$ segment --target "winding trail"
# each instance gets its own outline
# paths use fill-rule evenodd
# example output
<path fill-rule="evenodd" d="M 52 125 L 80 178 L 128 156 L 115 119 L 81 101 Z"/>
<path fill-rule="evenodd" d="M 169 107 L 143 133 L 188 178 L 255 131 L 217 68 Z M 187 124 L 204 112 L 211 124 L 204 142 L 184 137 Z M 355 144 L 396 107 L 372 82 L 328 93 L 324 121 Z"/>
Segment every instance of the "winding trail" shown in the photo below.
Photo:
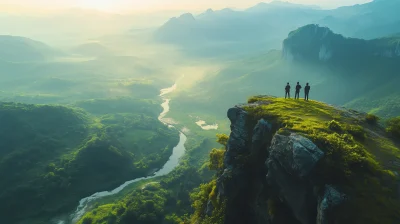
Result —
<path fill-rule="evenodd" d="M 139 181 L 151 179 L 157 177 L 163 176 L 170 173 L 172 171 L 179 165 L 179 159 L 184 155 L 185 151 L 184 145 L 187 139 L 187 137 L 180 131 L 180 139 L 178 145 L 174 147 L 172 154 L 169 159 L 160 170 L 156 172 L 151 176 L 143 177 L 134 179 L 126 182 L 120 186 L 110 191 L 98 192 L 88 197 L 81 199 L 77 208 L 71 215 L 58 220 L 53 223 L 58 224 L 74 224 L 78 222 L 88 210 L 89 207 L 98 200 L 105 197 L 109 196 L 114 195 L 120 192 L 128 186 Z M 162 113 L 159 115 L 158 119 L 163 123 L 171 128 L 175 128 L 173 125 L 169 124 L 165 118 L 170 109 L 169 105 L 170 99 L 168 99 L 164 96 L 172 92 L 177 88 L 176 82 L 173 86 L 160 90 L 160 97 L 162 97 L 163 101 L 161 105 L 163 109 Z"/>

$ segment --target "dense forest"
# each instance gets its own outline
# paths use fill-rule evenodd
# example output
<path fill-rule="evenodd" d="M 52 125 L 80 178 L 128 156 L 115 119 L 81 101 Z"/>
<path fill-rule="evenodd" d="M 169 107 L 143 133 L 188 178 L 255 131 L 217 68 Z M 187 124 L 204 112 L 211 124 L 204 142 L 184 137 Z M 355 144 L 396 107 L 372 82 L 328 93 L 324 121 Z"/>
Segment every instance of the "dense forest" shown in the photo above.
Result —
<path fill-rule="evenodd" d="M 172 149 L 178 142 L 178 132 L 167 127 L 157 120 L 158 114 L 161 109 L 157 102 L 146 100 L 137 100 L 125 98 L 103 100 L 95 100 L 80 102 L 70 106 L 63 106 L 33 105 L 13 103 L 0 103 L 0 141 L 1 147 L 0 172 L 3 180 L 0 185 L 2 201 L 8 201 L 2 205 L 1 211 L 6 223 L 14 223 L 19 220 L 40 219 L 73 210 L 78 200 L 92 193 L 116 187 L 125 181 L 137 177 L 146 176 L 163 165 L 171 155 Z"/>

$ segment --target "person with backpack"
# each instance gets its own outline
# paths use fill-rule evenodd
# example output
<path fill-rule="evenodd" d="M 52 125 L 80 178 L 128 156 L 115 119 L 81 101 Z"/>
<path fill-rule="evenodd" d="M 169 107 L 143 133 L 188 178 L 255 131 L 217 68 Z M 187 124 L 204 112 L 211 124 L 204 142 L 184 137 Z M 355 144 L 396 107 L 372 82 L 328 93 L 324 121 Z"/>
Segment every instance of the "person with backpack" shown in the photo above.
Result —
<path fill-rule="evenodd" d="M 297 82 L 295 95 L 295 99 L 299 99 L 299 97 L 300 91 L 302 87 L 299 83 L 300 82 Z"/>
<path fill-rule="evenodd" d="M 309 83 L 306 83 L 305 92 L 305 100 L 308 101 L 309 99 L 309 94 L 310 88 Z"/>
<path fill-rule="evenodd" d="M 285 88 L 285 99 L 288 97 L 290 100 L 290 90 L 291 86 L 289 84 L 289 82 L 288 82 Z"/>

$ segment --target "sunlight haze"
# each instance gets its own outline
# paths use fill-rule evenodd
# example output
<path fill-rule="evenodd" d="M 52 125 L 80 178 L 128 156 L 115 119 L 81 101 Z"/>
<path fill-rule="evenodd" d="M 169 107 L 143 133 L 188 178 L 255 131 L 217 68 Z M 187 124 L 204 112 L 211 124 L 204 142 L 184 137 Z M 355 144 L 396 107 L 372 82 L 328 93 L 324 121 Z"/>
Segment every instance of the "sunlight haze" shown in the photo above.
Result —
<path fill-rule="evenodd" d="M 210 0 L 199 1 L 179 0 L 149 0 L 145 1 L 137 0 L 37 0 L 33 1 L 29 0 L 0 0 L 0 8 L 3 3 L 3 5 L 7 4 L 18 5 L 26 7 L 42 8 L 53 8 L 76 7 L 86 8 L 107 11 L 125 11 L 132 10 L 136 11 L 145 10 L 180 10 L 184 9 L 191 10 L 201 10 L 209 8 L 219 9 L 227 7 L 234 8 L 245 8 L 256 4 L 262 1 L 254 0 L 218 0 L 214 1 Z M 328 0 L 291 0 L 287 2 L 294 3 L 316 5 L 326 8 L 332 8 L 344 5 L 350 5 L 370 2 L 370 0 L 334 0 L 336 1 Z M 263 1 L 266 2 L 271 2 L 269 1 Z"/>
<path fill-rule="evenodd" d="M 400 0 L 75 0 L 0 0 L 0 224 L 325 224 L 400 224 Z"/>

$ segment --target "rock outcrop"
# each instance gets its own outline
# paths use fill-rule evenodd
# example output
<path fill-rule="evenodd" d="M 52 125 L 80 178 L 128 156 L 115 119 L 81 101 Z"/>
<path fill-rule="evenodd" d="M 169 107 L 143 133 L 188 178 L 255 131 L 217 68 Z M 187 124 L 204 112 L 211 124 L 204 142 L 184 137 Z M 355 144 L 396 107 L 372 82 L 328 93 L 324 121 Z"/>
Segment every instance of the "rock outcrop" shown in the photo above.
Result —
<path fill-rule="evenodd" d="M 275 134 L 279 127 L 276 123 L 262 119 L 254 120 L 243 107 L 256 107 L 267 102 L 257 102 L 252 104 L 242 105 L 229 109 L 228 116 L 231 122 L 231 131 L 224 159 L 225 168 L 222 175 L 217 179 L 217 188 L 219 196 L 226 199 L 225 224 L 243 224 L 247 223 L 258 224 L 292 223 L 305 224 L 330 224 L 329 214 L 335 207 L 341 205 L 345 199 L 345 195 L 330 185 L 326 185 L 324 189 L 318 191 L 314 174 L 316 166 L 324 156 L 324 152 L 320 149 L 310 140 L 296 133 L 285 135 Z M 284 207 L 287 213 L 281 214 L 271 214 L 265 211 L 273 210 L 267 202 L 271 200 L 279 200 L 277 203 Z M 209 201 L 206 214 L 211 216 L 212 205 Z"/>
<path fill-rule="evenodd" d="M 317 62 L 342 63 L 344 58 L 349 58 L 356 61 L 365 60 L 369 57 L 400 57 L 400 52 L 399 48 L 400 44 L 400 37 L 391 37 L 371 40 L 367 40 L 352 38 L 347 38 L 341 35 L 336 34 L 326 27 L 322 27 L 312 24 L 300 28 L 290 33 L 287 39 L 284 40 L 283 45 L 283 57 L 288 61 L 300 61 Z"/>
<path fill-rule="evenodd" d="M 225 145 L 226 151 L 220 150 L 218 161 L 224 161 L 223 168 L 218 169 L 217 178 L 209 183 L 211 187 L 204 194 L 209 196 L 208 201 L 203 200 L 195 218 L 199 223 L 232 224 L 348 224 L 361 223 L 365 224 L 400 223 L 399 179 L 395 171 L 399 169 L 392 162 L 400 153 L 397 142 L 389 137 L 380 125 L 369 122 L 366 114 L 313 101 L 289 100 L 267 96 L 256 96 L 248 100 L 249 104 L 236 106 L 228 110 L 228 117 L 231 122 L 231 133 Z"/>
<path fill-rule="evenodd" d="M 296 218 L 300 223 L 305 224 L 314 223 L 316 210 L 315 207 L 317 203 L 316 197 L 313 194 L 313 189 L 312 178 L 310 178 L 310 174 L 315 166 L 324 154 L 318 147 L 309 140 L 296 134 L 291 134 L 290 136 L 274 135 L 270 149 L 270 155 L 266 163 L 268 168 L 268 173 L 267 178 L 272 186 L 274 186 L 277 191 L 279 198 L 283 199 L 290 208 Z"/>
<path fill-rule="evenodd" d="M 264 120 L 258 121 L 255 125 L 248 115 L 246 111 L 240 107 L 233 107 L 228 112 L 228 117 L 231 122 L 231 134 L 227 145 L 227 149 L 224 160 L 224 163 L 226 167 L 223 173 L 217 180 L 217 185 L 219 194 L 227 199 L 227 203 L 225 223 L 261 223 L 260 220 L 264 220 L 265 210 L 259 205 L 264 203 L 261 196 L 265 188 L 266 182 L 265 176 L 266 172 L 263 162 L 267 157 L 267 149 L 273 133 L 273 128 L 271 124 Z"/>

